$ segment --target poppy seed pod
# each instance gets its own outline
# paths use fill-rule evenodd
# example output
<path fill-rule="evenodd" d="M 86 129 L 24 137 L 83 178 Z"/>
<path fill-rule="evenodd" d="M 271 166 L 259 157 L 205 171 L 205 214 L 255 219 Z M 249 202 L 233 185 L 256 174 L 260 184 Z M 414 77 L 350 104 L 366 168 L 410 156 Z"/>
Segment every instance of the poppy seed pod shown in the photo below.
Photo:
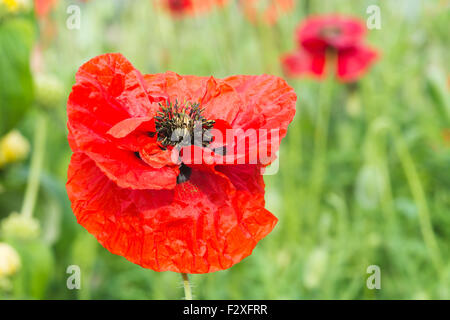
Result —
<path fill-rule="evenodd" d="M 37 74 L 34 78 L 34 87 L 35 97 L 36 103 L 40 106 L 45 109 L 50 109 L 58 107 L 62 100 L 64 93 L 64 89 L 62 84 L 60 80 L 53 75 L 45 74 Z"/>

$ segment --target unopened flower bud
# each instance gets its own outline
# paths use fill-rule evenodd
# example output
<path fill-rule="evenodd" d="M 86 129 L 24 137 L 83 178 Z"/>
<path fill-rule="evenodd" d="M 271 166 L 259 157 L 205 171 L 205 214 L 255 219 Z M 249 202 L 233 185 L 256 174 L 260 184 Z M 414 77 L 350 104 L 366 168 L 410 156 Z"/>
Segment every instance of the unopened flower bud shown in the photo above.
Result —
<path fill-rule="evenodd" d="M 0 243 L 0 278 L 6 277 L 11 275 L 17 272 L 21 265 L 20 257 L 15 249 L 9 245 L 5 243 Z"/>
<path fill-rule="evenodd" d="M 0 167 L 4 166 L 5 164 L 19 161 L 25 159 L 29 152 L 30 148 L 29 143 L 26 138 L 22 136 L 20 132 L 16 130 L 13 130 L 2 138 L 0 140 Z"/>
<path fill-rule="evenodd" d="M 64 89 L 62 84 L 60 80 L 56 77 L 52 75 L 48 74 L 36 74 L 34 77 L 35 94 L 35 98 L 38 105 L 46 109 L 56 108 L 61 102 L 61 100 L 64 95 Z"/>
<path fill-rule="evenodd" d="M 22 215 L 18 213 L 12 213 L 11 215 L 3 220 L 1 226 L 1 232 L 5 238 L 20 239 L 24 240 L 36 238 L 39 234 L 40 230 L 40 226 L 38 221 L 31 217 L 27 217 Z"/>

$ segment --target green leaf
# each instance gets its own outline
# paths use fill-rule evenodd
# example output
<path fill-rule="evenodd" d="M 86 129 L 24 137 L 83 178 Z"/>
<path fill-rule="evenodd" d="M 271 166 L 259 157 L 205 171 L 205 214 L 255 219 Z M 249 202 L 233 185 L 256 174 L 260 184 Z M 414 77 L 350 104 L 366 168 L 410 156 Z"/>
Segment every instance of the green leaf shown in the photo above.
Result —
<path fill-rule="evenodd" d="M 29 63 L 32 44 L 34 34 L 32 25 L 29 21 L 22 19 L 10 19 L 0 23 L 0 114 L 0 136 L 4 134 L 15 127 L 30 107 L 33 101 L 33 82 Z"/>
<path fill-rule="evenodd" d="M 435 107 L 436 107 L 446 125 L 450 119 L 450 103 L 448 91 L 447 86 L 447 78 L 445 74 L 445 68 L 438 66 L 433 66 L 428 69 L 427 75 L 426 82 L 429 95 L 431 98 Z"/>

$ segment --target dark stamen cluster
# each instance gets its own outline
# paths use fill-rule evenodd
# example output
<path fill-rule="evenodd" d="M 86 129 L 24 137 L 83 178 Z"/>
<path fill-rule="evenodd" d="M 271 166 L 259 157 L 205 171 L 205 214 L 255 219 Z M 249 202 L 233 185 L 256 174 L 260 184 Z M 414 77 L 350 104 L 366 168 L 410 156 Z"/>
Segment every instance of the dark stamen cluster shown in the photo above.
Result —
<path fill-rule="evenodd" d="M 331 39 L 336 37 L 340 35 L 342 32 L 341 28 L 340 28 L 337 26 L 324 26 L 320 31 L 320 36 L 324 38 L 325 39 Z"/>
<path fill-rule="evenodd" d="M 196 143 L 200 146 L 206 147 L 211 143 L 212 137 L 209 131 L 214 125 L 215 121 L 213 120 L 208 120 L 202 116 L 203 109 L 201 109 L 198 103 L 181 105 L 176 100 L 175 105 L 167 102 L 165 106 L 160 103 L 161 110 L 157 112 L 155 124 L 157 136 L 157 140 L 161 143 L 163 147 L 182 145 L 183 146 L 193 145 Z"/>

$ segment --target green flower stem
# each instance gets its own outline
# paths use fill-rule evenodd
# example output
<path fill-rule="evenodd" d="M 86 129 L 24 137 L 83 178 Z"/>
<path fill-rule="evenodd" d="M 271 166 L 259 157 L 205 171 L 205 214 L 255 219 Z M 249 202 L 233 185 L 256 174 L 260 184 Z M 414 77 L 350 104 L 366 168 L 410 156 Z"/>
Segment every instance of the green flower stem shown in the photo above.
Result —
<path fill-rule="evenodd" d="M 45 116 L 42 114 L 38 114 L 37 119 L 35 124 L 34 137 L 34 150 L 32 156 L 30 170 L 28 178 L 27 186 L 23 203 L 21 213 L 24 216 L 29 218 L 32 217 L 36 201 L 37 196 L 39 189 L 39 182 L 42 169 L 45 150 L 45 144 L 47 125 Z"/>
<path fill-rule="evenodd" d="M 413 159 L 409 151 L 405 142 L 397 130 L 394 130 L 394 136 L 396 148 L 399 158 L 407 179 L 413 197 L 417 206 L 418 210 L 420 228 L 426 245 L 430 254 L 432 262 L 440 274 L 443 264 L 442 259 L 432 226 L 429 209 L 427 202 L 425 193 Z"/>
<path fill-rule="evenodd" d="M 188 274 L 184 273 L 180 274 L 182 275 L 184 289 L 185 295 L 185 300 L 193 300 L 192 295 L 191 287 L 190 284 L 188 276 Z"/>
<path fill-rule="evenodd" d="M 314 135 L 314 152 L 312 165 L 311 182 L 311 206 L 310 210 L 311 216 L 316 213 L 320 202 L 320 196 L 322 192 L 324 180 L 326 175 L 327 163 L 326 159 L 327 141 L 331 112 L 333 91 L 335 78 L 333 73 L 329 72 L 326 80 L 320 84 L 318 108 L 316 119 L 316 123 Z"/>
<path fill-rule="evenodd" d="M 217 37 L 224 41 L 224 51 L 220 52 L 220 46 L 218 46 L 219 50 L 218 54 L 219 54 L 222 63 L 224 63 L 223 66 L 227 65 L 227 69 L 233 63 L 232 58 L 229 54 L 225 55 L 225 52 L 229 53 L 231 52 L 235 52 L 234 47 L 235 47 L 234 43 L 235 43 L 234 31 L 232 25 L 234 22 L 233 17 L 230 12 L 230 7 L 226 8 L 222 8 L 220 11 L 220 19 L 218 20 L 221 25 L 221 29 L 224 29 L 224 33 L 223 37 Z M 223 62 L 226 61 L 226 64 Z"/>
<path fill-rule="evenodd" d="M 273 74 L 280 74 L 280 64 L 276 63 L 274 65 L 273 61 L 276 61 L 278 57 L 274 42 L 273 30 L 262 22 L 258 21 L 256 25 L 256 32 L 258 37 L 261 54 L 262 60 L 262 66 L 266 73 Z"/>
<path fill-rule="evenodd" d="M 387 131 L 385 130 L 389 125 L 381 120 L 375 120 L 371 125 L 369 132 L 369 137 L 364 148 L 366 149 L 366 163 L 373 163 L 380 171 L 383 186 L 381 196 L 381 200 L 380 205 L 386 221 L 387 234 L 393 234 L 397 229 L 397 224 L 394 203 L 394 196 L 392 191 L 390 170 L 386 159 L 388 159 L 387 148 Z"/>

